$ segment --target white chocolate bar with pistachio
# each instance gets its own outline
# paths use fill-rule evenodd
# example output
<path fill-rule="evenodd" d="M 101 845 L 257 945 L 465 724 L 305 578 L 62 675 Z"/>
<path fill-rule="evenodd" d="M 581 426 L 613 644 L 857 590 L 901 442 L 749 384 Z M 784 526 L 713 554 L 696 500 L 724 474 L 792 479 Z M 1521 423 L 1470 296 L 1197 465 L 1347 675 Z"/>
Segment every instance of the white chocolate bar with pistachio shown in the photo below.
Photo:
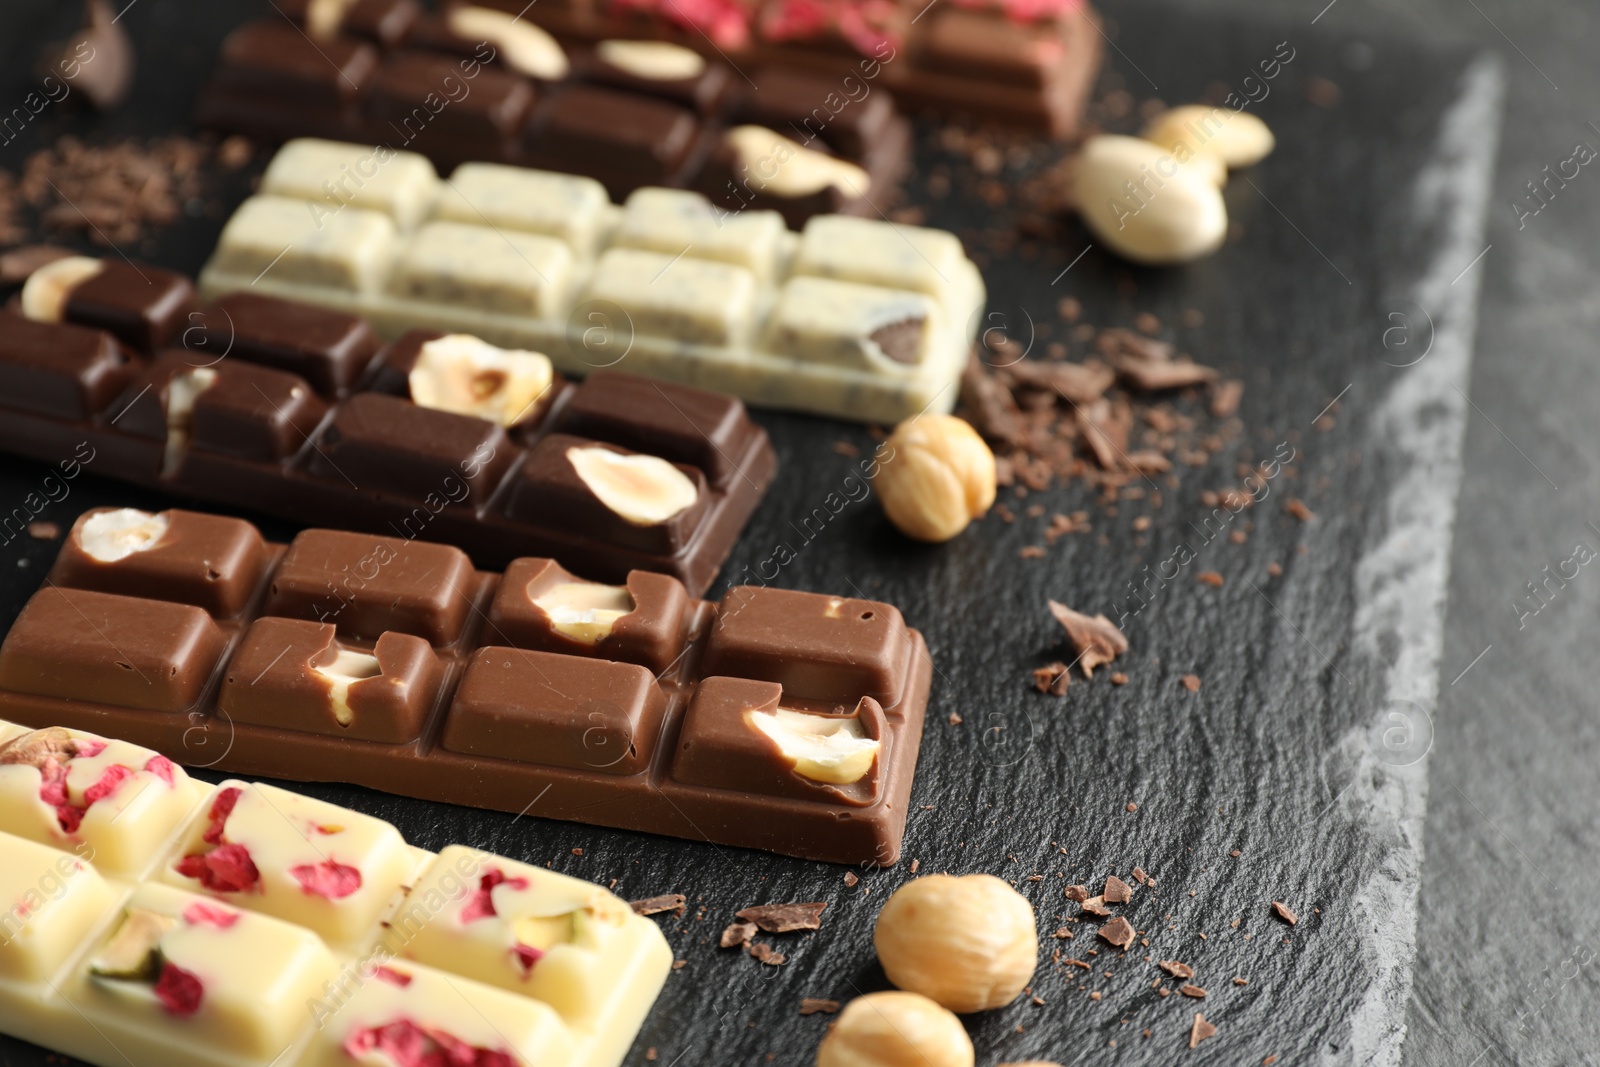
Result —
<path fill-rule="evenodd" d="M 657 926 L 600 886 L 457 845 L 435 854 L 408 846 L 393 825 L 355 811 L 263 784 L 233 781 L 211 788 L 152 750 L 63 728 L 36 730 L 0 723 L 0 1031 L 101 1067 L 340 1067 L 344 1065 L 470 1062 L 508 1067 L 614 1067 L 622 1061 L 669 973 L 672 955 Z"/>
<path fill-rule="evenodd" d="M 199 280 L 207 297 L 248 289 L 363 315 L 391 339 L 414 327 L 472 334 L 498 346 L 543 352 L 566 374 L 608 367 L 731 393 L 752 403 L 874 423 L 951 409 L 987 298 L 981 276 L 953 233 L 881 220 L 818 215 L 796 234 L 770 211 L 724 212 L 693 192 L 646 187 L 615 206 L 592 179 L 494 164 L 466 164 L 442 180 L 419 155 L 302 139 L 280 149 L 256 195 L 236 211 Z"/>

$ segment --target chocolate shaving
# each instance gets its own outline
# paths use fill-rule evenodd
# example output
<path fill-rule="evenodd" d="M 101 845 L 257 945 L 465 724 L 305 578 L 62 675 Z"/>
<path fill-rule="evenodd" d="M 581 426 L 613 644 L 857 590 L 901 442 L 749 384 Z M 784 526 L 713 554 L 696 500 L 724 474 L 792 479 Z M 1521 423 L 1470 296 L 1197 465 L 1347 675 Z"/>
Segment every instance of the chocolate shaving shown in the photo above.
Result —
<path fill-rule="evenodd" d="M 724 949 L 740 947 L 748 942 L 756 934 L 758 929 L 754 923 L 744 922 L 735 922 L 728 926 L 720 936 L 719 947 Z"/>
<path fill-rule="evenodd" d="M 1027 427 L 1014 397 L 1009 389 L 974 355 L 963 372 L 961 380 L 961 398 L 969 413 L 969 420 L 982 436 L 990 440 L 1020 445 L 1027 439 Z"/>
<path fill-rule="evenodd" d="M 1155 885 L 1155 880 L 1149 876 L 1147 872 L 1141 867 L 1135 866 L 1132 871 L 1132 875 L 1136 882 L 1147 887 Z"/>
<path fill-rule="evenodd" d="M 1065 895 L 1066 899 L 1080 903 L 1089 899 L 1090 894 L 1086 886 L 1079 884 L 1075 884 L 1065 887 Z"/>
<path fill-rule="evenodd" d="M 782 933 L 800 930 L 814 930 L 820 927 L 821 914 L 827 906 L 825 902 L 752 906 L 736 912 L 736 917 L 753 923 L 768 933 Z"/>
<path fill-rule="evenodd" d="M 1199 676 L 1191 673 L 1183 675 L 1180 679 L 1182 686 L 1190 692 L 1197 692 L 1201 687 L 1201 680 Z"/>
<path fill-rule="evenodd" d="M 1100 896 L 1095 896 L 1080 902 L 1082 910 L 1087 913 L 1099 917 L 1105 917 L 1111 914 L 1105 903 L 1104 898 Z"/>
<path fill-rule="evenodd" d="M 1127 919 L 1118 916 L 1102 926 L 1098 932 L 1098 936 L 1110 944 L 1125 950 L 1131 946 L 1136 936 L 1136 932 Z"/>
<path fill-rule="evenodd" d="M 1276 916 L 1292 926 L 1297 924 L 1298 920 L 1297 914 L 1285 904 L 1279 901 L 1272 901 L 1271 906 Z"/>
<path fill-rule="evenodd" d="M 782 953 L 775 950 L 765 943 L 750 943 L 747 950 L 751 956 L 763 964 L 773 966 L 782 966 L 786 961 L 786 956 Z"/>
<path fill-rule="evenodd" d="M 1194 974 L 1193 968 L 1188 965 L 1176 960 L 1164 960 L 1158 962 L 1157 966 L 1173 977 L 1185 980 L 1192 978 Z"/>
<path fill-rule="evenodd" d="M 1196 1048 L 1200 1042 L 1215 1035 L 1217 1031 L 1217 1027 L 1205 1019 L 1202 1014 L 1196 1012 L 1194 1018 L 1188 1046 L 1191 1050 Z"/>
<path fill-rule="evenodd" d="M 1049 609 L 1056 620 L 1066 631 L 1069 639 L 1079 655 L 1078 662 L 1086 677 L 1092 677 L 1094 667 L 1109 663 L 1129 649 L 1128 641 L 1121 631 L 1103 614 L 1091 617 L 1075 611 L 1056 601 L 1048 600 Z"/>
<path fill-rule="evenodd" d="M 1131 888 L 1126 882 L 1115 876 L 1107 876 L 1102 896 L 1107 903 L 1127 903 L 1131 898 Z"/>
<path fill-rule="evenodd" d="M 630 906 L 636 914 L 646 916 L 669 912 L 675 912 L 681 915 L 686 907 L 686 897 L 682 894 L 665 894 L 630 902 Z"/>
<path fill-rule="evenodd" d="M 1227 379 L 1214 384 L 1212 389 L 1210 407 L 1211 414 L 1217 418 L 1230 418 L 1236 414 L 1242 397 L 1243 382 L 1237 379 Z"/>
<path fill-rule="evenodd" d="M 1174 346 L 1170 343 L 1151 338 L 1123 328 L 1106 328 L 1095 337 L 1095 349 L 1115 362 L 1120 361 L 1154 363 L 1170 362 L 1174 354 Z"/>
<path fill-rule="evenodd" d="M 1034 687 L 1040 692 L 1056 696 L 1064 696 L 1070 683 L 1069 669 L 1067 664 L 1057 661 L 1035 669 L 1032 673 Z"/>
<path fill-rule="evenodd" d="M 1116 471 L 1127 465 L 1125 460 L 1132 423 L 1131 408 L 1124 402 L 1115 403 L 1108 399 L 1103 398 L 1079 407 L 1075 411 L 1080 432 L 1098 464 L 1106 471 Z"/>
<path fill-rule="evenodd" d="M 1215 369 L 1187 361 L 1155 362 L 1124 360 L 1117 363 L 1117 373 L 1129 386 L 1144 391 L 1153 392 L 1177 389 L 1207 383 L 1217 378 L 1218 373 Z"/>
<path fill-rule="evenodd" d="M 836 1000 L 816 998 L 802 998 L 799 1011 L 800 1015 L 805 1016 L 820 1013 L 833 1014 L 839 1012 L 840 1004 Z"/>
<path fill-rule="evenodd" d="M 1114 382 L 1116 375 L 1111 368 L 1099 363 L 1087 364 L 1026 360 L 1006 367 L 1003 372 L 1017 385 L 1054 392 L 1072 403 L 1084 405 L 1098 401 Z"/>
<path fill-rule="evenodd" d="M 859 876 L 852 871 L 846 871 L 843 877 L 844 882 L 847 887 L 854 887 L 860 881 Z"/>
<path fill-rule="evenodd" d="M 1197 999 L 1203 999 L 1208 995 L 1208 991 L 1202 987 L 1191 984 L 1185 984 L 1180 987 L 1179 992 L 1185 996 Z"/>

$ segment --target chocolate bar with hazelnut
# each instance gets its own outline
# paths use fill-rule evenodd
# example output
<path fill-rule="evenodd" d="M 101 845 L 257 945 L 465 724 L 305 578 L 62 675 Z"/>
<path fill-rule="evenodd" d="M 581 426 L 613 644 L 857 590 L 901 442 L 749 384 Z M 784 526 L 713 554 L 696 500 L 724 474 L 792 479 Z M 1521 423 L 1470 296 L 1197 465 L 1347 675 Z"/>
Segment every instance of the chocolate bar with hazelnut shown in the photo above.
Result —
<path fill-rule="evenodd" d="M 619 371 L 599 371 L 583 383 L 564 382 L 541 353 L 500 350 L 468 336 L 414 330 L 386 348 L 360 317 L 249 291 L 202 306 L 187 278 L 146 267 L 74 257 L 38 269 L 0 323 L 0 448 L 47 461 L 92 454 L 96 472 L 185 495 L 323 525 L 372 530 L 462 545 L 483 565 L 502 565 L 531 551 L 551 556 L 588 577 L 616 581 L 641 568 L 675 575 L 697 594 L 708 587 L 773 475 L 775 460 L 769 440 L 737 399 L 695 388 L 647 381 Z"/>
<path fill-rule="evenodd" d="M 933 667 L 922 636 L 885 602 L 740 586 L 715 603 L 697 599 L 674 577 L 635 569 L 616 585 L 582 580 L 549 558 L 517 558 L 502 575 L 476 570 L 460 549 L 401 538 L 312 528 L 286 546 L 268 543 L 244 520 L 178 510 L 157 513 L 103 508 L 84 513 L 66 537 L 59 560 L 0 646 L 0 718 L 99 731 L 156 749 L 175 761 L 293 780 L 349 782 L 408 796 L 520 813 L 538 795 L 536 815 L 773 851 L 827 862 L 892 864 L 898 859 Z"/>
<path fill-rule="evenodd" d="M 0 1031 L 97 1067 L 332 1067 L 357 1061 L 407 1067 L 442 1063 L 555 1067 L 618 1067 L 672 970 L 672 953 L 658 926 L 599 885 L 457 844 L 433 853 L 408 844 L 394 825 L 364 813 L 257 781 L 203 783 L 149 747 L 56 724 L 35 729 L 0 720 L 0 921 L 10 933 L 0 943 Z M 375 651 L 386 673 L 409 684 L 402 635 L 388 634 Z M 193 515 L 175 519 L 171 531 L 190 525 Z"/>
<path fill-rule="evenodd" d="M 732 212 L 752 207 L 778 210 L 796 226 L 820 211 L 876 217 L 892 201 L 912 159 L 910 126 L 886 90 L 843 97 L 838 76 L 773 60 L 752 75 L 742 75 L 724 59 L 662 40 L 596 39 L 579 45 L 550 36 L 525 13 L 455 4 L 443 12 L 420 14 L 412 0 L 363 0 L 338 14 L 303 0 L 272 18 L 246 24 L 230 35 L 198 111 L 202 124 L 273 143 L 304 137 L 378 143 L 424 155 L 442 168 L 477 162 L 533 166 L 596 178 L 617 200 L 646 185 L 698 189 Z"/>

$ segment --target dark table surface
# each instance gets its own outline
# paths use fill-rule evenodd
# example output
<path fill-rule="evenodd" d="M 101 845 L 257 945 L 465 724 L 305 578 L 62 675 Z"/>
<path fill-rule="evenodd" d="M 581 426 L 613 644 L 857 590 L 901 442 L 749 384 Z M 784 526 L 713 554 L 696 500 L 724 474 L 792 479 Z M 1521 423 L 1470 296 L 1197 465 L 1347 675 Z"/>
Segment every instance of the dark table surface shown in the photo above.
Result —
<path fill-rule="evenodd" d="M 1594 727 L 1585 702 L 1583 626 L 1596 596 L 1581 575 L 1518 630 L 1522 585 L 1600 536 L 1590 527 L 1585 345 L 1592 333 L 1585 258 L 1597 219 L 1584 176 L 1520 230 L 1508 205 L 1524 182 L 1600 136 L 1586 125 L 1598 76 L 1577 43 L 1594 39 L 1596 13 L 1577 4 L 1420 0 L 1402 14 L 1359 1 L 1218 3 L 1161 13 L 1102 5 L 1122 27 L 1112 64 L 1136 96 L 1182 101 L 1244 73 L 1263 46 L 1290 37 L 1303 58 L 1260 112 L 1278 129 L 1282 151 L 1227 200 L 1246 237 L 1208 264 L 1167 277 L 1138 272 L 1136 296 L 1117 290 L 1122 273 L 1096 251 L 1073 271 L 1091 320 L 1109 325 L 1198 305 L 1208 326 L 1177 337 L 1198 358 L 1251 378 L 1242 418 L 1254 441 L 1186 479 L 1142 545 L 1097 515 L 1115 543 L 1069 539 L 1029 573 L 1015 560 L 1028 532 L 989 521 L 947 550 L 908 552 L 869 505 L 846 511 L 820 547 L 802 553 L 781 584 L 885 597 L 928 633 L 944 684 L 933 705 L 906 849 L 925 868 L 1089 878 L 1143 862 L 1163 883 L 1134 919 L 1163 955 L 1208 956 L 1208 1016 L 1225 1024 L 1194 1062 L 1279 1062 L 1572 1063 L 1594 1055 L 1594 947 L 1600 938 L 1576 893 L 1593 866 Z M 664 1062 L 809 1063 L 823 1020 L 792 1017 L 800 995 L 847 997 L 882 983 L 865 942 L 872 915 L 905 866 L 844 894 L 837 869 L 551 823 L 507 833 L 507 819 L 332 787 L 310 790 L 392 819 L 417 843 L 434 847 L 460 838 L 618 886 L 629 897 L 680 889 L 705 911 L 665 925 L 685 968 L 674 977 L 631 1062 L 656 1044 Z M 1219 562 L 1234 580 L 1214 595 L 1185 591 L 1135 622 L 1127 688 L 1075 687 L 1060 705 L 1020 684 L 1027 668 L 1062 652 L 1038 603 L 1046 591 L 1085 607 L 1111 607 L 1123 582 L 1178 534 L 1199 489 L 1222 484 L 1236 459 L 1268 455 L 1280 432 L 1309 447 L 1297 489 L 1320 513 L 1310 531 L 1260 513 L 1250 543 Z M 1031 1055 L 1100 1063 L 1114 1039 L 1141 1063 L 1177 1060 L 1189 1013 L 1138 993 L 1131 962 L 1098 1007 L 1046 968 L 1046 1008 L 1022 1004 L 973 1023 L 981 1064 Z M 1422 399 L 1467 416 L 1466 452 L 1425 441 L 1400 461 L 1353 460 L 1386 429 L 1364 414 L 1395 401 L 1396 376 L 1373 357 L 1396 322 L 1470 330 L 1472 285 L 1485 293 L 1469 412 L 1448 390 L 1467 387 L 1463 352 Z M 1476 232 L 1455 213 L 1411 205 L 1447 113 L 1481 125 L 1481 153 L 1494 150 L 1495 109 L 1460 109 L 1464 82 L 1488 77 L 1472 46 L 1501 51 L 1510 110 L 1481 257 L 1455 285 L 1425 285 L 1444 252 Z M 134 105 L 115 120 L 117 133 L 162 134 L 185 117 L 221 33 L 257 4 L 140 0 L 126 17 L 149 49 Z M 1420 612 L 1373 619 L 1349 571 L 1375 559 L 1393 525 L 1372 518 L 1421 472 L 1449 472 L 1459 460 L 1464 474 L 1438 678 L 1430 660 L 1450 514 L 1414 529 L 1422 549 L 1402 566 L 1424 595 Z M 786 472 L 728 571 L 755 564 L 850 468 L 817 440 L 868 441 L 858 430 L 770 417 Z M 824 933 L 786 941 L 791 964 L 771 972 L 706 943 L 742 904 L 800 897 L 834 902 Z M 1342 751 L 1400 693 L 1428 696 L 1432 749 L 1418 761 Z M 20 94 L 32 43 L 65 32 L 71 12 L 39 1 L 0 8 L 0 49 L 13 60 L 4 88 Z M 1057 291 L 1042 283 L 1082 247 L 1080 232 L 1017 275 L 992 265 L 991 289 L 1006 308 L 1047 305 Z M 187 218 L 143 255 L 195 270 L 220 219 Z M 162 498 L 86 479 L 50 517 L 66 520 L 91 503 L 161 504 Z M 1260 912 L 1266 897 L 1298 894 L 1305 918 L 1288 945 Z M 9 619 L 52 549 L 10 547 L 32 570 L 0 588 Z M 1308 109 L 1302 90 L 1311 73 L 1340 84 L 1340 107 Z M 1331 433 L 1300 429 L 1349 381 L 1354 386 Z M 1468 127 L 1436 192 L 1448 196 L 1475 156 Z M 1201 694 L 1184 696 L 1175 679 L 1192 668 L 1206 676 Z M 0 1044 L 0 1062 L 42 1063 L 42 1054 Z M 4 488 L 15 493 L 33 470 L 6 462 Z M 1052 510 L 1090 506 L 1074 489 L 1048 498 Z M 1060 893 L 1030 890 L 1048 926 Z M 935 206 L 933 222 L 971 224 L 949 203 Z M 27 142 L 0 149 L 0 167 L 18 167 Z M 1277 589 L 1261 578 L 1270 559 L 1287 567 Z"/>

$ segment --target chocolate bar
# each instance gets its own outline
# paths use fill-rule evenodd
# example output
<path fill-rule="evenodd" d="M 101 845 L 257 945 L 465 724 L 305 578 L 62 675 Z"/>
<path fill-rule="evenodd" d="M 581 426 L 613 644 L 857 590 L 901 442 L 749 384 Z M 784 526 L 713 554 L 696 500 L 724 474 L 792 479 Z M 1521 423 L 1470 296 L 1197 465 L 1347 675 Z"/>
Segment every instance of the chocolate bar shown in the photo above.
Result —
<path fill-rule="evenodd" d="M 889 422 L 952 406 L 986 297 L 981 276 L 953 233 L 836 215 L 817 215 L 796 235 L 774 211 L 723 212 L 693 192 L 646 187 L 615 208 L 591 179 L 489 164 L 466 164 L 441 183 L 421 156 L 319 141 L 296 141 L 279 151 L 262 178 L 261 194 L 246 201 L 230 221 L 199 280 L 210 297 L 250 290 L 363 315 L 386 337 L 419 327 L 472 333 L 498 345 L 544 351 L 565 374 L 616 365 L 638 374 L 726 392 L 758 404 L 864 421 Z M 338 186 L 341 176 L 370 174 L 367 181 Z"/>
<path fill-rule="evenodd" d="M 92 454 L 95 471 L 182 494 L 320 524 L 374 530 L 461 545 L 484 565 L 499 565 L 532 551 L 555 557 L 585 576 L 618 581 L 637 568 L 672 573 L 698 594 L 708 587 L 773 476 L 775 457 L 768 438 L 735 398 L 602 370 L 577 385 L 563 380 L 540 353 L 500 350 L 468 336 L 414 330 L 385 348 L 364 319 L 246 289 L 201 306 L 187 278 L 140 264 L 76 257 L 51 263 L 29 278 L 13 313 L 0 317 L 0 448 L 48 461 Z"/>
<path fill-rule="evenodd" d="M 44 587 L 29 601 L 0 648 L 0 715 L 12 721 L 96 730 L 154 748 L 173 759 L 279 779 L 350 782 L 408 796 L 761 849 L 829 862 L 891 864 L 898 859 L 929 689 L 931 664 L 922 636 L 884 602 L 737 586 L 716 603 L 693 599 L 680 581 L 637 570 L 616 586 L 584 581 L 547 558 L 518 558 L 500 575 L 475 571 L 464 553 L 446 546 L 342 531 L 306 530 L 287 546 L 269 544 L 245 521 L 178 510 L 96 509 L 76 522 Z"/>
<path fill-rule="evenodd" d="M 546 0 L 525 9 L 523 0 L 478 0 L 540 25 L 565 42 L 588 43 L 619 38 L 652 38 L 698 51 L 710 61 L 731 63 L 738 70 L 755 71 L 770 65 L 814 72 L 834 81 L 833 91 L 823 100 L 809 99 L 806 107 L 818 124 L 838 118 L 870 93 L 888 92 L 906 108 L 931 111 L 942 117 L 958 113 L 1069 138 L 1078 135 L 1086 103 L 1100 67 L 1104 40 L 1098 17 L 1085 0 L 957 0 L 932 6 L 925 0 L 743 0 L 698 5 L 668 0 Z M 758 74 L 752 79 L 766 97 L 769 87 Z"/>
<path fill-rule="evenodd" d="M 425 156 L 443 169 L 471 161 L 531 166 L 597 178 L 617 200 L 646 185 L 697 189 L 726 210 L 771 209 L 796 226 L 819 212 L 876 216 L 894 200 L 911 158 L 911 128 L 886 91 L 866 96 L 836 122 L 817 121 L 840 96 L 838 79 L 804 67 L 769 64 L 752 80 L 722 61 L 670 42 L 613 40 L 563 45 L 531 21 L 488 8 L 461 6 L 426 15 L 406 0 L 368 1 L 333 13 L 329 4 L 295 3 L 274 17 L 242 26 L 226 39 L 218 68 L 198 107 L 201 124 L 273 143 L 306 136 L 385 144 Z"/>
<path fill-rule="evenodd" d="M 102 1067 L 332 1067 L 357 1061 L 412 1067 L 444 1063 L 507 1067 L 614 1067 L 621 1062 L 666 980 L 673 956 L 658 927 L 600 886 L 456 844 L 436 854 L 408 845 L 394 826 L 371 816 L 264 784 L 232 780 L 208 787 L 151 749 L 57 725 L 32 730 L 0 721 L 0 965 L 0 1031 Z"/>

